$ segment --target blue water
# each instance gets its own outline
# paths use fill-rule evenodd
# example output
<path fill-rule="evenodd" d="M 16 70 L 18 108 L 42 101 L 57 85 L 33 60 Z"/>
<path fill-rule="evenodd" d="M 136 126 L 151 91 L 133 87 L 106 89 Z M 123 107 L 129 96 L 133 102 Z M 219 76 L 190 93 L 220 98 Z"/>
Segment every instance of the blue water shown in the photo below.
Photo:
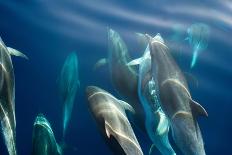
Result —
<path fill-rule="evenodd" d="M 79 55 L 79 69 L 81 86 L 76 99 L 71 120 L 66 139 L 67 143 L 71 146 L 76 147 L 76 150 L 67 150 L 66 154 L 71 155 L 77 154 L 90 155 L 112 154 L 104 142 L 87 107 L 87 102 L 84 91 L 86 86 L 93 85 L 102 87 L 118 97 L 111 84 L 107 68 L 103 68 L 98 71 L 93 71 L 93 66 L 97 60 L 107 55 L 107 26 L 119 32 L 127 44 L 131 55 L 135 58 L 142 55 L 142 49 L 137 43 L 134 32 L 148 33 L 154 36 L 158 32 L 162 34 L 164 38 L 172 38 L 176 33 L 175 28 L 179 30 L 176 39 L 170 43 L 175 49 L 174 55 L 178 63 L 184 71 L 191 73 L 198 81 L 198 88 L 192 84 L 191 89 L 192 97 L 197 101 L 207 110 L 209 117 L 198 119 L 201 128 L 205 144 L 206 153 L 210 155 L 226 154 L 232 154 L 231 146 L 232 116 L 232 66 L 232 2 L 228 0 L 219 1 L 213 0 L 174 0 L 136 0 L 130 1 L 120 0 L 78 0 L 74 1 L 68 0 L 24 0 L 20 1 L 6 0 L 0 0 L 0 36 L 7 45 L 21 51 L 29 57 L 28 61 L 17 57 L 13 58 L 16 80 L 16 106 L 17 136 L 17 147 L 19 155 L 27 155 L 31 153 L 33 123 L 38 113 L 43 113 L 50 122 L 58 142 L 62 137 L 62 105 L 58 94 L 57 78 L 67 55 L 73 51 Z M 188 43 L 183 40 L 187 37 L 186 29 L 196 22 L 206 23 L 210 28 L 210 35 L 208 48 L 201 53 L 194 68 L 190 70 L 192 51 Z M 151 144 L 148 138 L 135 129 L 136 135 L 146 155 Z M 0 155 L 7 155 L 5 146 L 1 137 L 0 144 Z"/>

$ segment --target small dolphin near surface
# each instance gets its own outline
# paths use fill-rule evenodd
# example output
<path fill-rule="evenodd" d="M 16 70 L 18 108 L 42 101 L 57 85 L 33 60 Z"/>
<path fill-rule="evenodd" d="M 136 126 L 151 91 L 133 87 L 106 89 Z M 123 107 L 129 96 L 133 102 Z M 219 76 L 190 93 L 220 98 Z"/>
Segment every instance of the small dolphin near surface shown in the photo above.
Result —
<path fill-rule="evenodd" d="M 157 78 L 158 82 L 162 109 L 168 118 L 171 125 L 172 130 L 173 138 L 175 142 L 184 155 L 205 155 L 204 145 L 200 129 L 197 120 L 198 115 L 208 116 L 208 115 L 204 108 L 199 104 L 193 100 L 189 91 L 187 83 L 183 74 L 171 55 L 168 48 L 165 44 L 163 39 L 159 33 L 155 38 L 151 38 L 151 37 L 147 35 L 149 39 L 149 45 L 151 57 L 152 67 L 152 77 Z"/>
<path fill-rule="evenodd" d="M 126 112 L 124 111 L 128 110 L 132 112 L 134 111 L 132 107 L 130 105 L 123 101 L 117 99 L 109 93 L 104 90 L 99 88 L 95 86 L 89 86 L 86 88 L 86 92 L 89 103 L 88 105 L 91 112 L 97 124 L 100 129 L 102 134 L 106 140 L 106 141 L 114 152 L 115 154 L 120 155 L 118 154 L 135 155 L 143 155 L 142 149 L 141 148 L 134 133 L 130 123 L 128 119 L 127 120 Z"/>
<path fill-rule="evenodd" d="M 169 124 L 168 119 L 165 115 L 160 106 L 160 102 L 159 95 L 157 80 L 151 78 L 151 58 L 149 49 L 148 45 L 142 57 L 134 60 L 129 63 L 128 65 L 139 65 L 139 74 L 138 89 L 138 93 L 140 97 L 141 103 L 143 106 L 145 114 L 145 122 L 146 130 L 149 136 L 153 143 L 149 154 L 151 154 L 153 149 L 155 145 L 163 155 L 175 155 L 175 153 L 170 144 L 168 138 L 169 128 Z"/>
<path fill-rule="evenodd" d="M 15 155 L 17 154 L 16 145 L 16 129 L 15 108 L 15 79 L 13 66 L 11 58 L 11 55 L 20 56 L 24 58 L 28 59 L 25 55 L 18 51 L 5 45 L 1 38 L 0 39 L 0 118 L 3 135 L 5 142 L 9 155 Z"/>
<path fill-rule="evenodd" d="M 70 120 L 74 103 L 77 91 L 80 86 L 78 70 L 78 60 L 77 56 L 75 52 L 72 52 L 66 59 L 61 71 L 60 75 L 58 78 L 59 89 L 62 100 L 63 106 L 63 138 L 64 138 L 66 131 L 68 125 Z"/>
<path fill-rule="evenodd" d="M 57 143 L 53 132 L 49 122 L 47 120 L 42 114 L 39 114 L 36 118 L 36 119 L 34 123 L 33 134 L 32 155 L 62 155 L 62 149 Z"/>
<path fill-rule="evenodd" d="M 193 50 L 193 55 L 191 63 L 191 68 L 193 68 L 195 66 L 197 59 L 198 56 L 201 51 L 205 50 L 208 46 L 208 42 L 210 33 L 210 29 L 208 25 L 201 23 L 198 23 L 191 25 L 187 30 L 188 37 L 185 39 L 189 41 L 189 43 Z"/>
<path fill-rule="evenodd" d="M 132 116 L 130 115 L 129 117 L 136 126 L 137 127 L 143 131 L 145 131 L 144 116 L 144 112 L 142 106 L 141 106 L 139 97 L 137 92 L 138 84 L 138 77 L 134 67 L 126 65 L 131 61 L 131 59 L 125 43 L 118 33 L 112 29 L 108 29 L 108 47 L 109 49 L 108 54 L 108 58 L 104 58 L 100 60 L 96 63 L 95 68 L 98 66 L 102 66 L 103 64 L 108 63 L 109 69 L 110 74 L 112 83 L 115 89 L 119 94 L 126 101 L 134 108 L 135 112 L 136 113 Z"/>

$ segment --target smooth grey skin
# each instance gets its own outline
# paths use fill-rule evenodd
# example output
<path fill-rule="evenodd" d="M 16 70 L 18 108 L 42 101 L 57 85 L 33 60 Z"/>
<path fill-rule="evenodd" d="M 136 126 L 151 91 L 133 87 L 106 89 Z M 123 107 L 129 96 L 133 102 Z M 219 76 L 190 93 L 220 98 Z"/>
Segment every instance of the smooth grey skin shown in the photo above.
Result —
<path fill-rule="evenodd" d="M 77 91 L 80 87 L 79 77 L 78 68 L 78 58 L 75 52 L 73 52 L 69 54 L 65 61 L 60 74 L 58 78 L 59 90 L 63 105 L 63 138 L 65 137 L 66 131 L 68 126 L 70 122 L 72 111 L 74 103 L 76 97 Z"/>
<path fill-rule="evenodd" d="M 130 105 L 123 101 L 117 99 L 109 93 L 102 89 L 95 86 L 88 86 L 86 89 L 86 93 L 89 103 L 88 101 L 88 106 L 97 124 L 101 131 L 101 133 L 105 139 L 107 144 L 109 144 L 110 147 L 114 153 L 118 155 L 122 154 L 131 155 L 143 155 L 142 149 L 141 148 L 134 133 L 130 123 L 128 119 L 127 120 L 126 112 L 124 111 L 128 110 L 133 112 L 133 108 Z"/>
<path fill-rule="evenodd" d="M 49 122 L 47 120 L 42 114 L 39 114 L 36 118 L 35 123 L 34 121 L 33 136 L 32 142 L 33 140 L 32 147 L 32 155 L 60 155 L 62 154 L 62 150 L 60 146 L 57 143 L 53 132 Z"/>
<path fill-rule="evenodd" d="M 15 79 L 13 66 L 11 58 L 11 55 L 20 56 L 26 58 L 27 58 L 25 55 L 18 51 L 5 45 L 1 38 L 0 39 L 0 118 L 2 130 L 3 135 L 5 142 L 9 155 L 15 155 L 17 154 L 16 145 L 16 129 L 15 108 Z"/>
<path fill-rule="evenodd" d="M 159 33 L 155 38 L 152 38 L 147 35 L 149 39 L 149 43 L 150 51 L 152 62 L 152 76 L 158 79 L 159 88 L 161 101 L 161 106 L 163 110 L 169 119 L 171 125 L 173 136 L 175 142 L 184 155 L 205 155 L 204 145 L 200 129 L 197 120 L 197 115 L 203 115 L 207 116 L 207 112 L 205 110 L 201 105 L 196 102 L 192 100 L 188 87 L 187 83 L 183 74 L 171 55 L 168 48 L 165 44 Z"/>
<path fill-rule="evenodd" d="M 127 102 L 134 108 L 135 112 L 136 113 L 132 116 L 130 115 L 129 117 L 136 126 L 137 127 L 143 131 L 147 131 L 145 130 L 144 117 L 144 112 L 142 107 L 140 103 L 139 97 L 137 92 L 138 82 L 138 77 L 134 67 L 126 65 L 131 61 L 126 45 L 120 36 L 117 32 L 111 29 L 108 29 L 108 47 L 109 49 L 108 54 L 108 58 L 104 60 L 105 59 L 101 59 L 95 66 L 99 66 L 101 62 L 107 62 L 108 64 L 112 83 L 115 89 L 123 99 Z"/>

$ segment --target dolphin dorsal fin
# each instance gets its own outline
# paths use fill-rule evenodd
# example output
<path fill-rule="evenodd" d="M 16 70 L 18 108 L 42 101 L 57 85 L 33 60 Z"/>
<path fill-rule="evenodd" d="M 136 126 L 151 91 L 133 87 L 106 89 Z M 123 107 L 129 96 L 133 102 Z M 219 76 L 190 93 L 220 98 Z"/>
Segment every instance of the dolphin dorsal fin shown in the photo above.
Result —
<path fill-rule="evenodd" d="M 142 63 L 144 59 L 142 56 L 141 58 L 135 59 L 131 61 L 126 65 L 130 66 L 133 66 L 138 65 Z"/>
<path fill-rule="evenodd" d="M 120 104 L 123 108 L 124 109 L 129 111 L 133 113 L 135 113 L 135 111 L 131 105 L 126 102 L 122 100 L 118 100 Z"/>
<path fill-rule="evenodd" d="M 204 116 L 208 117 L 208 113 L 206 111 L 200 104 L 195 101 L 191 99 L 190 98 L 190 103 L 193 115 L 198 116 Z"/>
<path fill-rule="evenodd" d="M 7 49 L 10 55 L 18 56 L 23 58 L 28 59 L 28 57 L 26 55 L 19 51 L 10 47 L 7 47 Z"/>
<path fill-rule="evenodd" d="M 104 58 L 103 58 L 99 60 L 98 60 L 94 66 L 93 70 L 96 70 L 101 67 L 107 64 L 108 63 L 108 59 Z"/>

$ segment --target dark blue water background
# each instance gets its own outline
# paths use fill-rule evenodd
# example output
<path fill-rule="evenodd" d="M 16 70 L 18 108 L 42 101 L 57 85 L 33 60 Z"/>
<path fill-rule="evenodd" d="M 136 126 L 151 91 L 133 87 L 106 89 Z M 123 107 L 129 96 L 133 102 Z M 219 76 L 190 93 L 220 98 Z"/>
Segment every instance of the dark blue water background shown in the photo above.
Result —
<path fill-rule="evenodd" d="M 152 35 L 160 32 L 164 38 L 171 38 L 175 33 L 175 27 L 179 30 L 179 39 L 171 42 L 175 49 L 174 54 L 178 63 L 184 71 L 189 72 L 198 79 L 199 87 L 191 85 L 191 92 L 194 99 L 204 106 L 209 114 L 209 118 L 200 118 L 199 121 L 205 143 L 206 153 L 210 155 L 226 154 L 232 154 L 231 146 L 232 116 L 232 46 L 232 2 L 228 0 L 201 0 L 197 1 L 169 0 L 101 0 L 78 0 L 74 1 L 68 0 L 23 0 L 19 1 L 7 0 L 0 0 L 0 34 L 5 44 L 23 52 L 29 57 L 29 61 L 19 58 L 13 57 L 16 80 L 16 108 L 17 130 L 17 147 L 19 155 L 29 155 L 31 151 L 33 122 L 38 113 L 44 113 L 51 124 L 58 142 L 62 135 L 62 107 L 58 93 L 56 80 L 66 57 L 70 52 L 75 51 L 79 55 L 81 88 L 78 93 L 66 139 L 67 144 L 77 147 L 77 151 L 69 150 L 65 153 L 70 155 L 74 154 L 87 155 L 95 154 L 99 155 L 112 154 L 101 137 L 87 108 L 87 102 L 84 91 L 87 85 L 94 85 L 99 86 L 111 92 L 118 97 L 111 85 L 107 67 L 93 72 L 93 66 L 97 60 L 107 55 L 107 26 L 117 30 L 126 42 L 134 59 L 143 53 L 135 38 L 134 32 L 148 33 Z M 192 53 L 188 43 L 183 40 L 187 37 L 186 30 L 191 24 L 201 22 L 209 25 L 211 31 L 208 49 L 201 53 L 195 67 L 191 70 L 189 69 Z M 151 143 L 147 137 L 135 130 L 137 136 L 145 154 L 147 153 Z M 0 148 L 0 155 L 7 155 L 6 149 L 1 137 Z"/>

